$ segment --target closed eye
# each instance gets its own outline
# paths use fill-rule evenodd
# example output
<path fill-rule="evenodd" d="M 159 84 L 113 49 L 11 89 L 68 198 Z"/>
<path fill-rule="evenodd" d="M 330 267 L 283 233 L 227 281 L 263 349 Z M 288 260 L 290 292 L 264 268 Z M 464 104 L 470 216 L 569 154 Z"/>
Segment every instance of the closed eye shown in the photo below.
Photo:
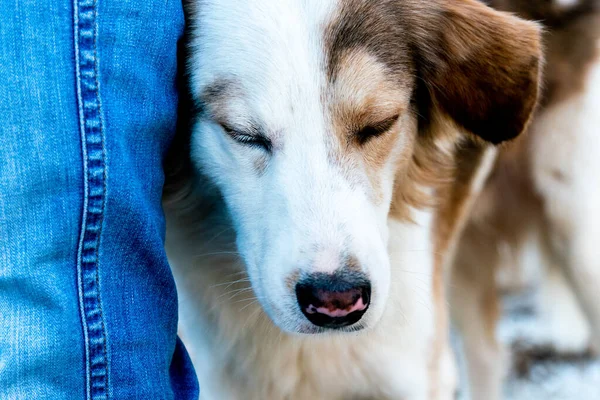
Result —
<path fill-rule="evenodd" d="M 241 132 L 225 124 L 221 124 L 223 129 L 232 139 L 241 144 L 261 149 L 269 153 L 273 152 L 272 151 L 272 141 L 262 134 L 258 132 L 248 133 Z"/>
<path fill-rule="evenodd" d="M 372 139 L 380 136 L 389 131 L 398 119 L 399 115 L 394 116 L 386 119 L 377 123 L 368 125 L 362 128 L 354 134 L 356 139 L 360 145 L 363 145 Z"/>

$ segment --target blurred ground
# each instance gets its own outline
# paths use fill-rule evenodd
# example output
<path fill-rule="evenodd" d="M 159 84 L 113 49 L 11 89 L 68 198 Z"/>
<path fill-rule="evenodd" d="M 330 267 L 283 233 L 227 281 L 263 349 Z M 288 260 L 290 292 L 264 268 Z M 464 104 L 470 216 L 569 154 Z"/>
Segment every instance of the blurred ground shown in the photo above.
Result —
<path fill-rule="evenodd" d="M 532 295 L 527 296 L 513 296 L 505 300 L 505 313 L 499 329 L 501 340 L 511 349 L 512 357 L 510 373 L 505 385 L 504 394 L 506 400 L 600 400 L 600 359 L 592 357 L 589 353 L 583 352 L 568 354 L 558 354 L 548 346 L 543 324 L 539 321 Z M 469 399 L 466 394 L 462 393 L 461 400 Z"/>

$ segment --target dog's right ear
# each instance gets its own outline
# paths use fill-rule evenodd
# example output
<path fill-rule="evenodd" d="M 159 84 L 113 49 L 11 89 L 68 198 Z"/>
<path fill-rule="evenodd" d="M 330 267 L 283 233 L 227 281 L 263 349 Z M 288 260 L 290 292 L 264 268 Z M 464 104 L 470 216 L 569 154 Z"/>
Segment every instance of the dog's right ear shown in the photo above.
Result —
<path fill-rule="evenodd" d="M 417 55 L 417 68 L 420 80 L 426 88 L 419 91 L 425 99 L 428 114 L 439 113 L 452 120 L 460 127 L 491 143 L 497 144 L 515 137 L 525 130 L 537 103 L 542 65 L 541 28 L 535 23 L 526 21 L 509 14 L 493 10 L 477 0 L 434 0 L 419 5 L 414 16 L 415 37 L 413 47 Z"/>

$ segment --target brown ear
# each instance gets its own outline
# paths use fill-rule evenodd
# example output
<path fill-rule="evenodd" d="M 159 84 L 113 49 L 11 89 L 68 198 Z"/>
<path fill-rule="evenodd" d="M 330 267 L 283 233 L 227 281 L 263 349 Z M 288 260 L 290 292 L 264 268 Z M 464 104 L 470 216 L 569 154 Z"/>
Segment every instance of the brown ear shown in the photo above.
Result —
<path fill-rule="evenodd" d="M 496 144 L 512 139 L 524 131 L 537 103 L 542 64 L 541 31 L 537 24 L 523 20 L 509 14 L 496 11 L 475 0 L 436 0 L 440 8 L 434 18 L 429 18 L 420 26 L 424 29 L 417 33 L 415 48 L 418 55 L 418 67 L 420 76 L 426 87 L 431 107 L 447 115 L 461 127 L 487 141 Z"/>

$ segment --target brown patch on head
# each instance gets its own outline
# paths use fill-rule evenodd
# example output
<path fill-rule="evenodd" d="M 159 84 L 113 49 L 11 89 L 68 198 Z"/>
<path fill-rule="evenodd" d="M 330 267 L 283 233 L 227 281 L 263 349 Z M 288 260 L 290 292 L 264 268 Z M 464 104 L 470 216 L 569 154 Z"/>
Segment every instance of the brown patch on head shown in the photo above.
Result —
<path fill-rule="evenodd" d="M 326 27 L 325 36 L 325 47 L 327 59 L 327 72 L 330 80 L 334 82 L 346 60 L 348 52 L 362 51 L 367 53 L 386 66 L 389 78 L 393 81 L 405 79 L 405 72 L 414 72 L 414 65 L 405 16 L 403 19 L 404 7 L 401 1 L 389 0 L 349 0 L 340 4 L 339 12 L 330 25 Z"/>
<path fill-rule="evenodd" d="M 334 129 L 341 143 L 345 144 L 340 150 L 341 157 L 348 157 L 349 152 L 358 155 L 360 161 L 365 167 L 377 201 L 381 200 L 381 188 L 382 170 L 392 162 L 409 158 L 415 133 L 411 123 L 412 113 L 409 109 L 415 83 L 414 74 L 414 65 L 404 26 L 399 19 L 399 9 L 389 0 L 372 1 L 366 0 L 350 0 L 342 4 L 337 15 L 325 29 L 326 72 L 331 89 L 326 101 L 332 116 Z M 391 125 L 388 133 L 361 140 L 361 130 L 373 131 L 373 127 L 397 117 L 398 121 Z"/>
<path fill-rule="evenodd" d="M 369 125 L 374 125 L 406 111 L 411 99 L 413 82 L 413 77 L 408 65 L 403 72 L 396 70 L 392 76 L 392 71 L 374 55 L 364 48 L 349 49 L 343 54 L 339 56 L 339 64 L 332 67 L 334 71 L 330 78 L 329 92 L 327 98 L 327 102 L 336 122 L 345 128 L 336 133 L 344 131 L 346 139 L 355 139 L 350 135 Z"/>
<path fill-rule="evenodd" d="M 343 55 L 339 55 L 339 64 L 333 66 L 325 100 L 337 146 L 332 146 L 333 159 L 342 164 L 349 159 L 364 165 L 377 201 L 381 199 L 380 187 L 383 169 L 392 162 L 390 158 L 400 140 L 405 118 L 410 103 L 412 78 L 408 72 L 404 72 L 404 79 L 391 79 L 388 68 L 363 48 L 347 50 Z"/>

